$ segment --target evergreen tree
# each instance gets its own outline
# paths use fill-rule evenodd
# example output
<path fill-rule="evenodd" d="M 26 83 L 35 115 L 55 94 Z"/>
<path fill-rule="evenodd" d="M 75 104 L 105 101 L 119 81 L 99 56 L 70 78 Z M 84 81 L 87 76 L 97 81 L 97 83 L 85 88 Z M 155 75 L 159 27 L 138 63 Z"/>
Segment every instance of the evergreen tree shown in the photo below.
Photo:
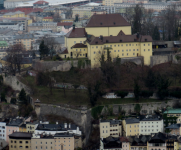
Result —
<path fill-rule="evenodd" d="M 5 93 L 3 93 L 5 92 L 1 93 L 1 102 L 7 102 L 7 100 L 5 98 Z"/>
<path fill-rule="evenodd" d="M 44 56 L 49 54 L 49 48 L 44 44 L 44 40 L 42 40 L 39 47 L 39 50 L 41 58 L 44 57 Z"/>
<path fill-rule="evenodd" d="M 157 79 L 156 83 L 157 81 L 157 96 L 160 97 L 158 98 L 162 100 L 166 98 L 165 97 L 169 96 L 168 95 L 168 87 L 170 86 L 171 82 L 170 83 L 169 79 L 165 78 L 160 75 L 158 75 Z"/>
<path fill-rule="evenodd" d="M 150 88 L 148 89 L 150 90 L 154 89 L 156 85 L 155 84 L 156 77 L 155 76 L 154 72 L 150 69 L 148 72 L 147 76 L 145 80 L 145 83 L 146 87 Z"/>
<path fill-rule="evenodd" d="M 177 40 L 179 36 L 179 27 L 176 27 L 175 32 L 175 40 Z"/>
<path fill-rule="evenodd" d="M 138 101 L 139 99 L 140 92 L 140 88 L 138 84 L 137 80 L 134 80 L 134 92 L 135 100 Z"/>
<path fill-rule="evenodd" d="M 153 35 L 152 36 L 153 40 L 160 40 L 160 34 L 157 26 L 154 27 Z"/>
<path fill-rule="evenodd" d="M 28 103 L 26 93 L 24 89 L 22 89 L 19 94 L 19 101 L 20 105 L 27 105 Z"/>
<path fill-rule="evenodd" d="M 141 33 L 141 21 L 143 14 L 142 9 L 138 3 L 134 9 L 133 25 L 133 30 L 132 28 L 133 34 L 135 33 L 139 33 L 137 32 Z"/>

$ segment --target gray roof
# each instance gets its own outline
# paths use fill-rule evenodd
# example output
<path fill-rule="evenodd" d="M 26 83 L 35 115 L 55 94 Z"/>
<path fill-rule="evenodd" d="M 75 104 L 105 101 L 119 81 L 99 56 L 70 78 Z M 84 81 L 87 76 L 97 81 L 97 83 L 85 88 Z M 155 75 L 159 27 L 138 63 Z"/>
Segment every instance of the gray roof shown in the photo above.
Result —
<path fill-rule="evenodd" d="M 170 129 L 176 129 L 180 128 L 181 124 L 173 124 L 167 127 L 165 128 Z"/>
<path fill-rule="evenodd" d="M 30 139 L 31 139 L 32 135 L 31 133 L 21 132 L 15 132 L 9 135 L 10 138 L 18 138 L 18 139 L 22 138 L 25 139 L 23 138 L 28 139 L 26 138 Z"/>
<path fill-rule="evenodd" d="M 49 130 L 54 131 L 63 131 L 72 130 L 76 130 L 78 126 L 74 124 L 71 124 L 71 128 L 69 128 L 69 124 L 67 124 L 67 128 L 64 128 L 64 124 L 63 123 L 61 124 L 39 124 L 36 129 L 37 130 L 42 130 L 51 131 Z"/>
<path fill-rule="evenodd" d="M 110 124 L 118 124 L 122 121 L 118 120 L 102 120 L 99 122 L 110 122 Z"/>
<path fill-rule="evenodd" d="M 126 121 L 126 124 L 139 123 L 140 120 L 135 118 L 132 118 L 124 120 Z"/>
<path fill-rule="evenodd" d="M 53 136 L 56 137 L 73 137 L 73 134 L 67 133 L 57 133 Z"/>
<path fill-rule="evenodd" d="M 33 39 L 34 37 L 34 35 L 32 34 L 23 34 L 19 35 L 17 35 L 16 34 L 15 39 Z"/>
<path fill-rule="evenodd" d="M 8 124 L 7 126 L 17 126 L 21 125 L 22 122 L 23 124 L 23 119 L 12 119 Z"/>

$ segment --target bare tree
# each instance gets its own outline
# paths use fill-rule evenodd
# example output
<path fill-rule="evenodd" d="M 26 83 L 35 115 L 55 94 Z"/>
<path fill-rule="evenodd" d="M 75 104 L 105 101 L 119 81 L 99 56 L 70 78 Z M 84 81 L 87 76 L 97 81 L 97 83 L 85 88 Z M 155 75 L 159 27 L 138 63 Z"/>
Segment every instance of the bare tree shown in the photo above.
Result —
<path fill-rule="evenodd" d="M 49 49 L 49 54 L 52 60 L 53 55 L 56 54 L 57 51 L 61 49 L 61 45 L 58 43 L 56 41 L 54 37 L 47 36 L 43 37 L 43 39 L 45 44 Z"/>
<path fill-rule="evenodd" d="M 60 17 L 59 13 L 55 13 L 53 17 L 53 21 L 56 22 L 61 22 L 61 15 Z"/>
<path fill-rule="evenodd" d="M 73 51 L 73 55 L 77 58 L 75 59 L 78 59 L 81 53 L 81 51 Z"/>
<path fill-rule="evenodd" d="M 16 44 L 12 46 L 11 46 L 7 52 L 7 65 L 9 69 L 9 73 L 15 75 L 16 75 L 16 74 L 17 69 L 19 73 L 20 73 L 22 61 L 23 59 L 23 55 L 22 57 L 24 49 L 24 48 L 22 44 Z"/>

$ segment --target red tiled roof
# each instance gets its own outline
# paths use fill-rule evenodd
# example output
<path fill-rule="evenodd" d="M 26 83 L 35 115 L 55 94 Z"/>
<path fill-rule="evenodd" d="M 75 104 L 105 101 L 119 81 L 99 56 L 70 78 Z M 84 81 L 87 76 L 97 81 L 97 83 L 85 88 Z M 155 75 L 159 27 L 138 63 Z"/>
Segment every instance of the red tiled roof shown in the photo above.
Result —
<path fill-rule="evenodd" d="M 43 1 L 38 1 L 32 4 L 41 4 L 46 3 L 47 4 L 49 2 Z"/>
<path fill-rule="evenodd" d="M 69 26 L 73 25 L 73 22 L 59 22 L 58 21 L 57 26 Z"/>
<path fill-rule="evenodd" d="M 81 43 L 77 43 L 70 48 L 86 48 L 88 46 Z"/>
<path fill-rule="evenodd" d="M 61 54 L 68 54 L 68 52 L 67 48 L 63 47 L 62 50 Z"/>
<path fill-rule="evenodd" d="M 44 17 L 44 19 L 52 19 L 54 18 L 50 16 L 48 17 Z"/>
<path fill-rule="evenodd" d="M 85 28 L 76 28 L 74 29 L 73 29 L 66 34 L 65 36 L 69 38 L 75 38 L 86 37 L 86 33 Z"/>
<path fill-rule="evenodd" d="M 125 137 L 120 137 L 120 141 L 123 142 L 129 142 L 129 140 Z"/>
<path fill-rule="evenodd" d="M 86 27 L 109 27 L 124 26 L 130 26 L 130 24 L 119 14 L 96 14 L 92 15 L 90 19 L 88 21 Z"/>
<path fill-rule="evenodd" d="M 10 10 L 5 10 L 7 9 L 3 10 L 0 10 L 0 13 L 3 14 L 11 12 L 21 11 L 25 13 L 25 15 L 26 15 L 32 12 L 43 12 L 43 9 L 39 8 L 17 8 Z"/>

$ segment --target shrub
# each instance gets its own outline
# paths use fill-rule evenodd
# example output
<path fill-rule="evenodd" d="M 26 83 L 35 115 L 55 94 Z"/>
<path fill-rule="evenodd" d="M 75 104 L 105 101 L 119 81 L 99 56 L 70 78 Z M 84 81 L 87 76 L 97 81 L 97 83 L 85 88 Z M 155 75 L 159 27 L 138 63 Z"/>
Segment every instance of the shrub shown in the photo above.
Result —
<path fill-rule="evenodd" d="M 53 61 L 56 61 L 56 56 L 54 56 L 53 59 Z"/>
<path fill-rule="evenodd" d="M 146 98 L 148 98 L 153 95 L 153 91 L 148 91 L 144 90 L 146 91 L 141 91 L 140 96 Z"/>
<path fill-rule="evenodd" d="M 169 94 L 171 97 L 180 98 L 181 98 L 181 91 L 170 91 Z"/>
<path fill-rule="evenodd" d="M 11 98 L 10 103 L 12 104 L 16 104 L 16 98 Z"/>
<path fill-rule="evenodd" d="M 128 95 L 128 92 L 122 91 L 118 91 L 114 93 L 116 94 L 116 95 L 121 97 L 122 98 L 123 98 Z"/>

